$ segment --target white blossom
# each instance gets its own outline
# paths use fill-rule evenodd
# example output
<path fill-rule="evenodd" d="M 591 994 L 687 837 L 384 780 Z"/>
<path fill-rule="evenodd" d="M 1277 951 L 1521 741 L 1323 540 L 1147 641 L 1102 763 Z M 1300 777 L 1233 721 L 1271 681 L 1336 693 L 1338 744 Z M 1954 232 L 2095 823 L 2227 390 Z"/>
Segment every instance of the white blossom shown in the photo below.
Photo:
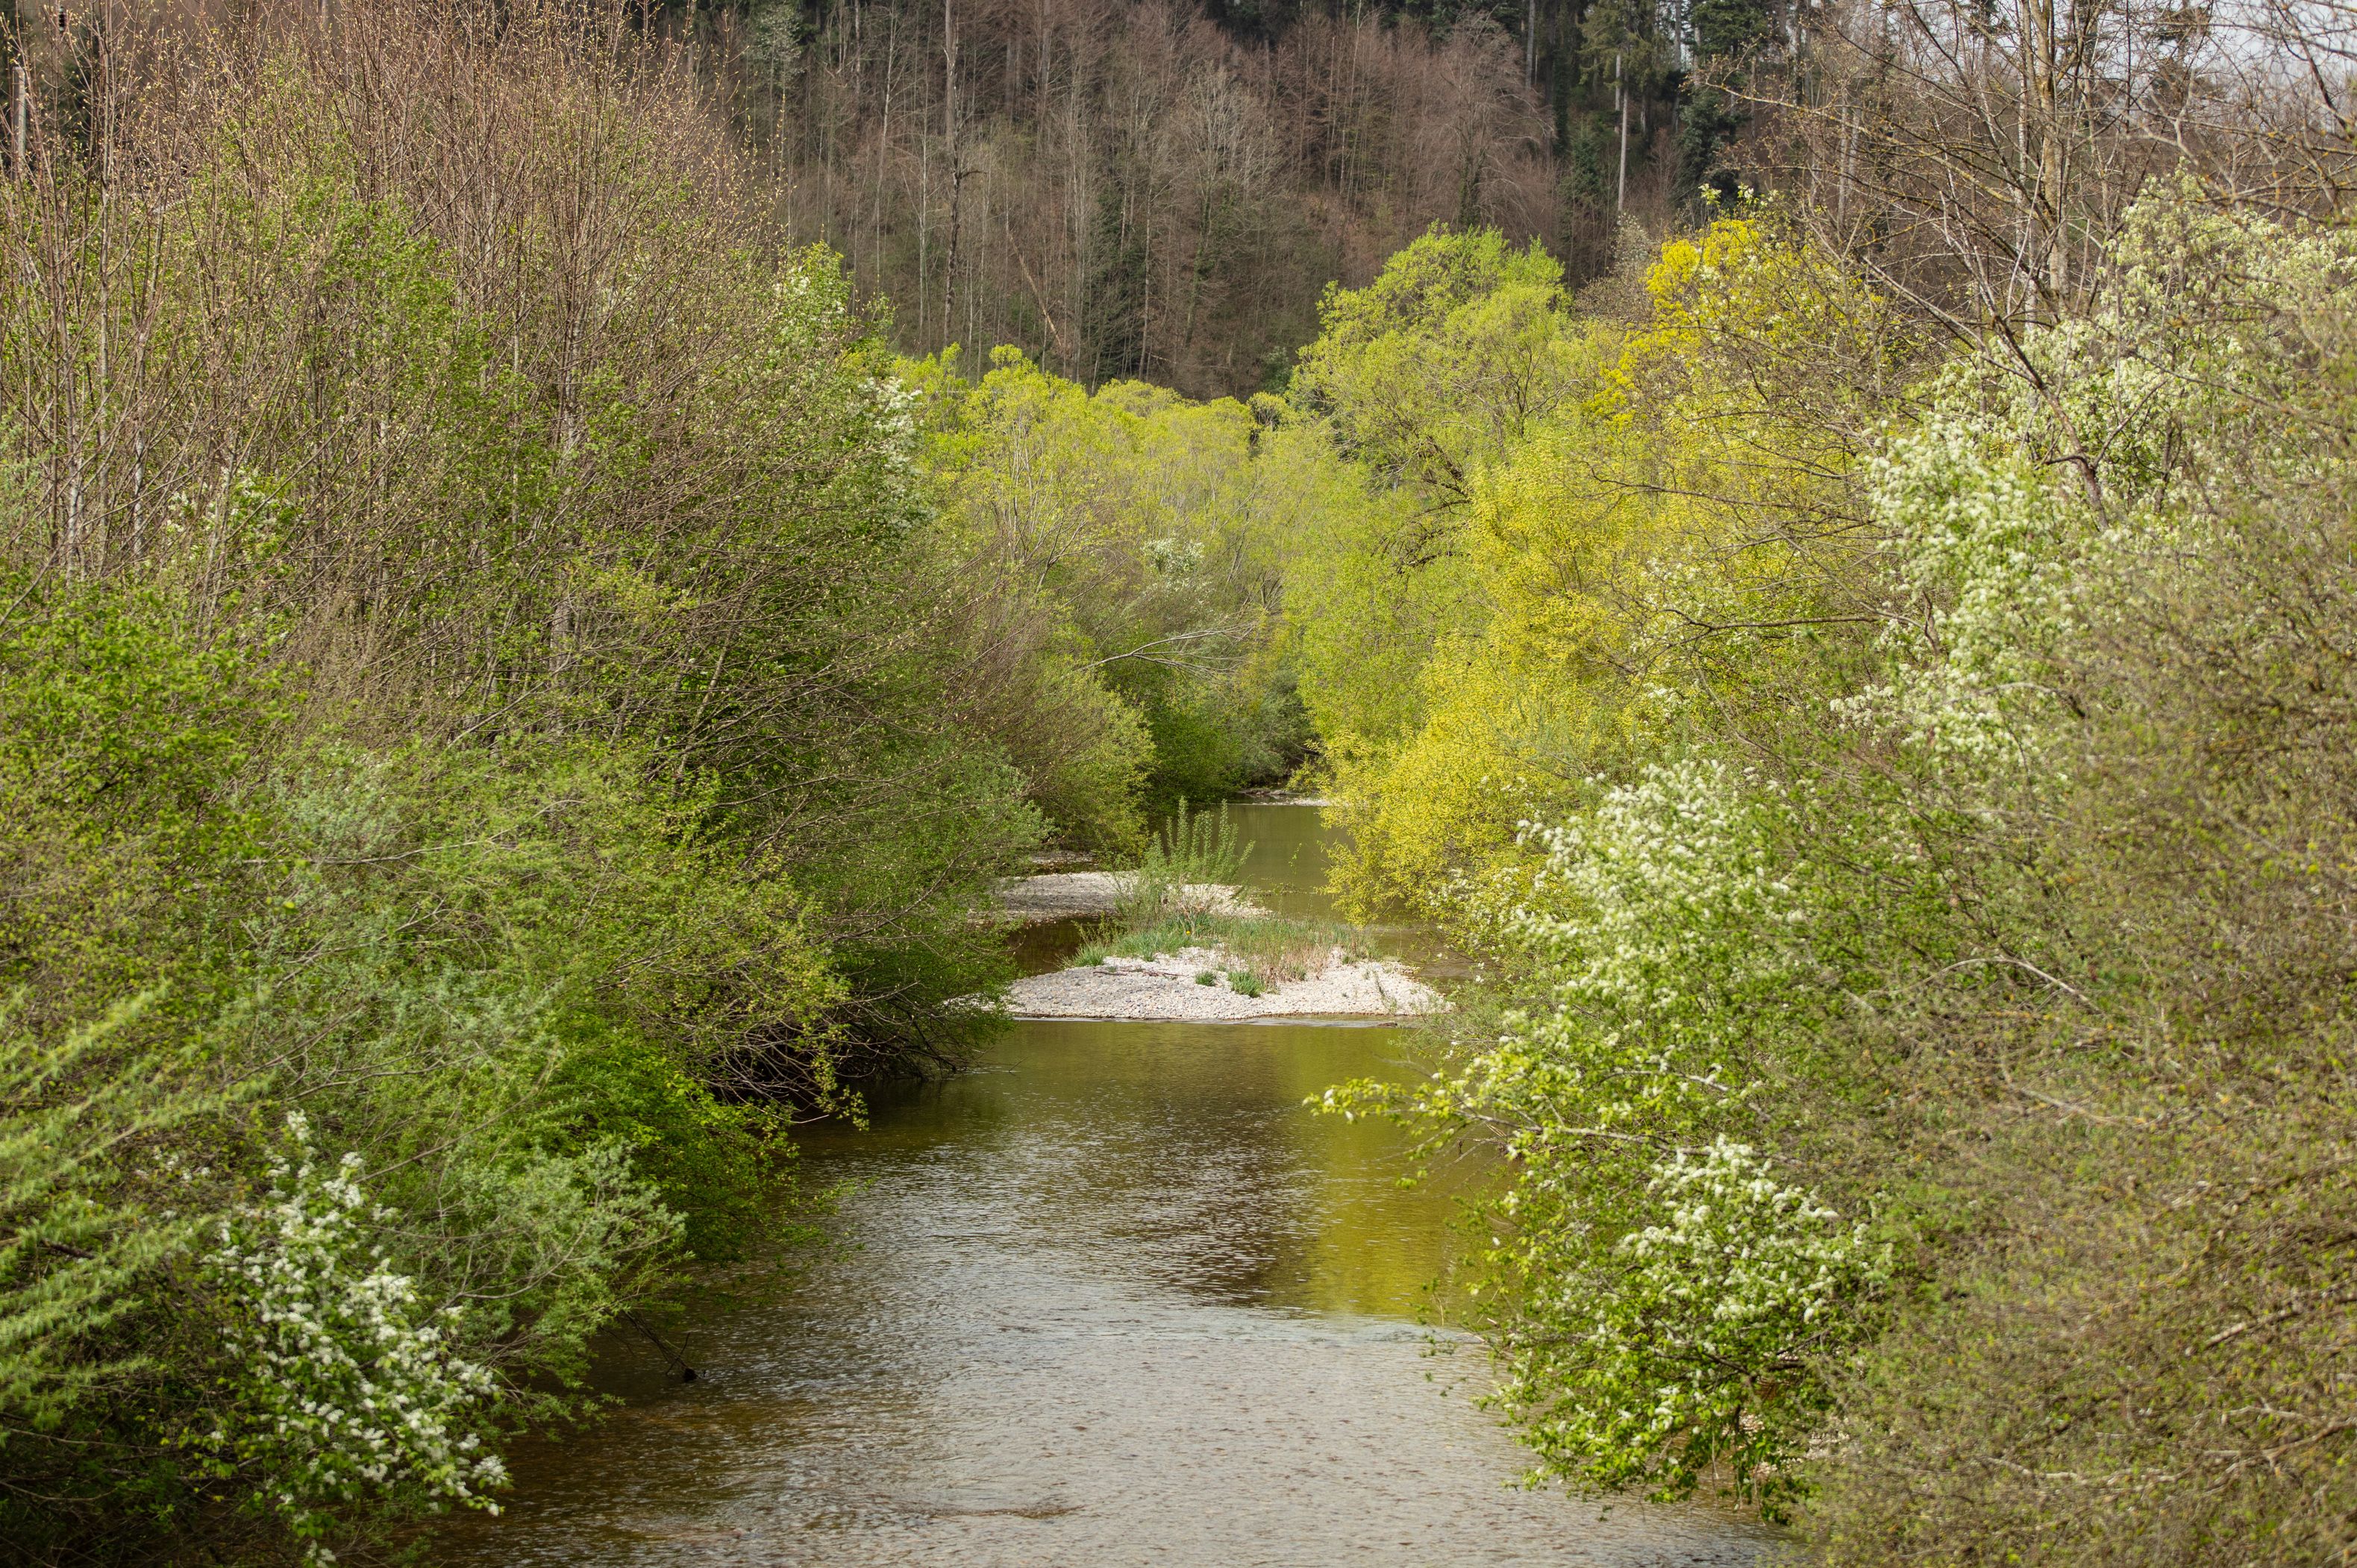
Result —
<path fill-rule="evenodd" d="M 495 1391 L 490 1371 L 452 1353 L 447 1340 L 458 1309 L 426 1310 L 410 1276 L 393 1271 L 363 1232 L 373 1214 L 360 1182 L 363 1162 L 352 1153 L 330 1167 L 317 1159 L 307 1118 L 296 1110 L 285 1123 L 293 1156 L 274 1161 L 268 1195 L 222 1223 L 208 1272 L 236 1303 L 238 1324 L 226 1347 L 238 1359 L 235 1418 L 212 1434 L 219 1450 L 260 1466 L 268 1476 L 265 1493 L 317 1562 L 334 1558 L 322 1542 L 334 1507 L 370 1497 L 408 1496 L 436 1509 L 447 1503 L 498 1511 L 487 1493 L 505 1484 L 505 1468 L 469 1420 Z"/>

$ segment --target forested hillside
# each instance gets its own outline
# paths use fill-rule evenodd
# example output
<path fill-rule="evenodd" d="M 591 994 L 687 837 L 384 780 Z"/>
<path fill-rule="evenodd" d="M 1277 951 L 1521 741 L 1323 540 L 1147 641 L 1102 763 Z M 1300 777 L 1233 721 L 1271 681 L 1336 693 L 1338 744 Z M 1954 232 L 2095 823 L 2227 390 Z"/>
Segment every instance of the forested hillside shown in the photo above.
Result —
<path fill-rule="evenodd" d="M 1770 32 L 1773 7 L 1750 0 L 1659 10 L 1610 1 L 1345 7 L 1076 0 L 1027 4 L 672 0 L 654 24 L 681 43 L 791 192 L 788 226 L 844 253 L 863 285 L 892 299 L 903 347 L 1019 345 L 1049 370 L 1087 383 L 1135 376 L 1200 397 L 1280 384 L 1329 279 L 1365 282 L 1390 253 L 1437 221 L 1539 239 L 1587 275 L 1609 265 L 1614 220 L 1623 207 L 1653 225 L 1688 211 L 1706 179 L 1734 187 L 1723 158 L 1742 115 L 1696 72 L 1742 57 Z"/>
<path fill-rule="evenodd" d="M 793 184 L 793 229 L 843 251 L 863 282 L 894 300 L 902 343 L 926 351 L 949 344 L 1016 343 L 1060 372 L 1088 382 L 1138 376 L 1195 394 L 1245 392 L 1281 379 L 1292 349 L 1312 331 L 1318 288 L 1337 273 L 1361 275 L 1430 222 L 1497 223 L 1523 235 L 1553 235 L 1558 211 L 1548 125 L 1522 82 L 1514 46 L 1496 27 L 1464 27 L 1447 36 L 1312 13 L 1274 43 L 1241 40 L 1195 7 L 1086 3 L 960 11 L 920 4 L 750 14 L 737 98 Z M 809 35 L 790 56 L 774 38 L 788 28 Z"/>
<path fill-rule="evenodd" d="M 1049 370 L 1087 384 L 1138 377 L 1202 398 L 1281 385 L 1329 280 L 1365 283 L 1389 254 L 1437 221 L 1542 241 L 1583 279 L 1609 268 L 1616 221 L 1630 215 L 1654 231 L 1692 216 L 1703 188 L 1737 188 L 1737 138 L 1754 114 L 1728 88 L 1734 73 L 1786 51 L 1789 20 L 1768 0 L 1656 6 L 1572 0 L 1358 6 L 1063 0 L 1021 5 L 960 0 L 667 0 L 627 6 L 632 33 L 668 43 L 675 89 L 728 124 L 765 175 L 770 221 L 842 255 L 866 297 L 891 301 L 893 342 L 911 353 L 1016 344 Z M 109 52 L 135 54 L 136 6 L 43 9 L 12 0 L 22 51 L 68 121 L 80 93 L 107 91 Z"/>

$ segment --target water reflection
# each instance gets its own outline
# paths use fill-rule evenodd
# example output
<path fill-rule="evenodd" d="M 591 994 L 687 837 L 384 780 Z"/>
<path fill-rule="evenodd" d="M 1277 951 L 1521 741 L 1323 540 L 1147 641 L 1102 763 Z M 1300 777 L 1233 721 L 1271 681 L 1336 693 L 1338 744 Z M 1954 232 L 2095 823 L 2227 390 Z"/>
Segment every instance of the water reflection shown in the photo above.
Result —
<path fill-rule="evenodd" d="M 1240 843 L 1251 845 L 1240 875 L 1258 902 L 1280 914 L 1314 918 L 1340 918 L 1327 884 L 1332 873 L 1332 851 L 1343 840 L 1328 813 L 1315 805 L 1242 801 L 1226 807 Z M 1445 978 L 1462 972 L 1462 961 L 1424 929 L 1398 925 L 1375 925 L 1364 930 L 1377 951 L 1406 961 L 1428 977 Z"/>
<path fill-rule="evenodd" d="M 1053 1023 L 1021 1025 L 976 1072 L 877 1104 L 873 1133 L 814 1138 L 809 1175 L 861 1183 L 842 1218 L 857 1248 L 827 1257 L 781 1300 L 713 1315 L 683 1334 L 699 1382 L 670 1381 L 651 1350 L 619 1344 L 608 1369 L 629 1407 L 599 1432 L 518 1455 L 518 1492 L 506 1518 L 457 1524 L 436 1556 L 459 1563 L 1061 1564 L 1729 1563 L 1751 1561 L 1758 1542 L 1704 1511 L 1621 1508 L 1600 1522 L 1592 1506 L 1507 1487 L 1521 1466 L 1510 1444 L 1452 1384 L 1479 1375 L 1478 1356 L 1434 1359 L 1410 1317 L 1446 1261 L 1448 1192 L 1398 1188 L 1389 1129 L 1307 1115 L 1299 1100 L 1343 1076 L 1398 1070 L 1399 1035 L 1383 1029 Z"/>
<path fill-rule="evenodd" d="M 813 1167 L 886 1181 L 911 1160 L 985 1163 L 1016 1214 L 1023 1245 L 1070 1257 L 1074 1266 L 1146 1278 L 1204 1301 L 1300 1310 L 1413 1316 L 1426 1283 L 1443 1272 L 1451 1191 L 1436 1186 L 1404 1193 L 1396 1185 L 1396 1134 L 1383 1126 L 1306 1114 L 1301 1101 L 1347 1076 L 1405 1073 L 1395 1032 L 1282 1025 L 1250 1027 L 1062 1022 L 1021 1025 L 981 1071 L 879 1101 L 873 1133 L 826 1133 L 809 1145 Z"/>
<path fill-rule="evenodd" d="M 1408 1072 L 1398 1031 L 1298 1025 L 1127 1025 L 1077 1021 L 1021 1024 L 969 1075 L 877 1098 L 871 1132 L 820 1131 L 807 1144 L 808 1179 L 857 1184 L 840 1218 L 849 1248 L 823 1256 L 793 1288 L 763 1303 L 701 1313 L 680 1337 L 701 1379 L 682 1386 L 646 1345 L 617 1339 L 599 1373 L 626 1406 L 603 1428 L 563 1444 L 527 1444 L 506 1518 L 457 1521 L 437 1540 L 436 1560 L 463 1564 L 1056 1565 L 1075 1568 L 1575 1563 L 1654 1565 L 1752 1563 L 1762 1542 L 1707 1510 L 1594 1506 L 1508 1486 L 1523 1466 L 1514 1447 L 1469 1400 L 1483 1369 L 1477 1353 L 1438 1358 L 1415 1319 L 1428 1283 L 1446 1271 L 1454 1190 L 1401 1189 L 1394 1130 L 1309 1115 L 1300 1101 L 1340 1079 Z M 1237 826 L 1257 844 L 1245 875 L 1265 900 L 1291 913 L 1323 914 L 1324 845 L 1314 808 L 1243 806 Z"/>
<path fill-rule="evenodd" d="M 1242 871 L 1242 880 L 1254 890 L 1255 898 L 1279 914 L 1326 918 L 1333 915 L 1332 898 L 1325 890 L 1329 873 L 1329 844 L 1333 839 L 1324 813 L 1318 806 L 1239 801 L 1224 808 L 1239 840 L 1252 845 Z"/>

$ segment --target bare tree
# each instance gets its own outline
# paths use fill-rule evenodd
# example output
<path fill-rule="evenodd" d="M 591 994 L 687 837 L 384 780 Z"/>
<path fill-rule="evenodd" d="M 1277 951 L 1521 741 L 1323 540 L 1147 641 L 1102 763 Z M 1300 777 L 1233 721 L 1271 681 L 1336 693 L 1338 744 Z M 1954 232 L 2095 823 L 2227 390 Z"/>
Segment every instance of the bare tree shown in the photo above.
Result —
<path fill-rule="evenodd" d="M 2312 212 L 2338 206 L 2349 157 L 2347 13 L 2274 0 L 2233 15 L 2168 0 L 1835 0 L 1803 12 L 1776 57 L 1752 59 L 1729 84 L 1765 115 L 1770 130 L 1752 148 L 1766 181 L 1789 191 L 1817 236 L 1921 314 L 1964 338 L 2070 312 L 2098 285 L 2097 259 L 2135 196 L 2157 175 L 2190 172 L 2225 198 Z"/>

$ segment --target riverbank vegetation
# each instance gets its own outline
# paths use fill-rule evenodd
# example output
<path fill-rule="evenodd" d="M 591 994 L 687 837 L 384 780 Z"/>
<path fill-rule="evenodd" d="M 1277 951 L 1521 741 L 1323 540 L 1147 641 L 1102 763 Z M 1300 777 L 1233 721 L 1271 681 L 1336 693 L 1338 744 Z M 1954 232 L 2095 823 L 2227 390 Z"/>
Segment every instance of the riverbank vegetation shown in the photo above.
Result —
<path fill-rule="evenodd" d="M 1149 836 L 1135 864 L 1111 875 L 1114 908 L 1071 958 L 1075 968 L 1100 966 L 1111 959 L 1160 960 L 1192 954 L 1204 967 L 1195 979 L 1207 986 L 1222 981 L 1247 997 L 1288 983 L 1317 978 L 1337 966 L 1375 957 L 1361 930 L 1334 920 L 1284 915 L 1259 906 L 1241 875 L 1255 846 L 1241 840 L 1225 807 L 1195 812 L 1182 802 Z"/>
<path fill-rule="evenodd" d="M 1082 946 L 1072 961 L 1082 965 L 1102 962 L 1107 957 L 1154 959 L 1195 950 L 1215 954 L 1218 972 L 1230 977 L 1247 976 L 1262 987 L 1316 977 L 1337 963 L 1360 961 L 1375 956 L 1361 930 L 1338 922 L 1272 915 L 1207 912 L 1172 917 L 1145 927 L 1126 929 Z"/>
<path fill-rule="evenodd" d="M 1486 234 L 1432 234 L 1327 306 L 1289 407 L 1364 475 L 1370 503 L 1336 515 L 1286 579 L 1297 680 L 1357 845 L 1340 881 L 1361 909 L 1401 906 L 1443 922 L 1495 976 L 1500 1029 L 1452 1041 L 1422 1087 L 1338 1089 L 1331 1108 L 1405 1116 L 1434 1160 L 1471 1141 L 1508 1156 L 1468 1278 L 1513 1418 L 1545 1475 L 1669 1498 L 1719 1486 L 1801 1525 L 1824 1562 L 2332 1562 L 2350 1542 L 2349 908 L 2348 660 L 2352 240 L 2333 188 L 2281 164 L 2264 203 L 2239 184 L 2295 111 L 2270 81 L 2236 98 L 2216 70 L 2195 102 L 2233 156 L 2190 156 L 2158 120 L 2027 120 L 2077 160 L 2048 222 L 1975 231 L 1964 166 L 2042 177 L 2010 132 L 1986 145 L 1954 124 L 1886 157 L 1845 199 L 1943 238 L 1860 245 L 1800 176 L 1658 247 L 1615 283 L 1574 294 L 1548 256 Z M 1921 57 L 1950 94 L 2003 98 L 2016 79 Z M 1832 105 L 1786 101 L 1801 148 Z M 2310 173 L 2346 156 L 2330 135 L 2303 146 Z M 2295 51 L 2306 36 L 2243 37 L 2237 48 Z"/>
<path fill-rule="evenodd" d="M 963 596 L 956 621 L 976 663 L 990 725 L 1069 842 L 1123 856 L 1145 855 L 1146 886 L 1157 886 L 1157 848 L 1145 832 L 1145 809 L 1170 810 L 1284 778 L 1302 758 L 1308 730 L 1283 666 L 1271 657 L 1281 590 L 1279 543 L 1294 493 L 1282 468 L 1254 458 L 1255 425 L 1245 407 L 1227 399 L 1201 404 L 1137 381 L 1112 381 L 1094 391 L 1047 373 L 1014 349 L 1000 348 L 978 381 L 962 380 L 945 357 L 900 366 L 924 439 L 920 450 L 947 575 Z"/>
<path fill-rule="evenodd" d="M 952 395 L 900 364 L 834 255 L 787 243 L 753 166 L 681 82 L 675 57 L 612 12 L 342 5 L 247 8 L 231 29 L 113 13 L 38 50 L 26 151 L 0 194 L 0 1556 L 24 1562 L 262 1559 L 359 1550 L 420 1509 L 496 1506 L 504 1434 L 574 1410 L 591 1334 L 694 1265 L 747 1255 L 792 1226 L 792 1123 L 854 1109 L 865 1077 L 955 1062 L 982 1019 L 942 1004 L 1008 978 L 1002 943 L 970 914 L 1043 841 L 1134 842 L 1147 790 L 1225 787 L 1285 721 L 1241 721 L 1185 682 L 1227 678 L 1232 657 L 1127 665 L 1126 638 L 1190 649 L 1246 628 L 1262 588 L 1221 541 L 1214 452 L 1225 414 L 1075 390 L 1019 369 Z M 1014 442 L 1043 422 L 1058 440 L 1116 444 L 1115 494 L 992 512 L 970 468 L 927 444 Z M 1119 576 L 1097 526 L 1119 521 L 1168 546 Z"/>

